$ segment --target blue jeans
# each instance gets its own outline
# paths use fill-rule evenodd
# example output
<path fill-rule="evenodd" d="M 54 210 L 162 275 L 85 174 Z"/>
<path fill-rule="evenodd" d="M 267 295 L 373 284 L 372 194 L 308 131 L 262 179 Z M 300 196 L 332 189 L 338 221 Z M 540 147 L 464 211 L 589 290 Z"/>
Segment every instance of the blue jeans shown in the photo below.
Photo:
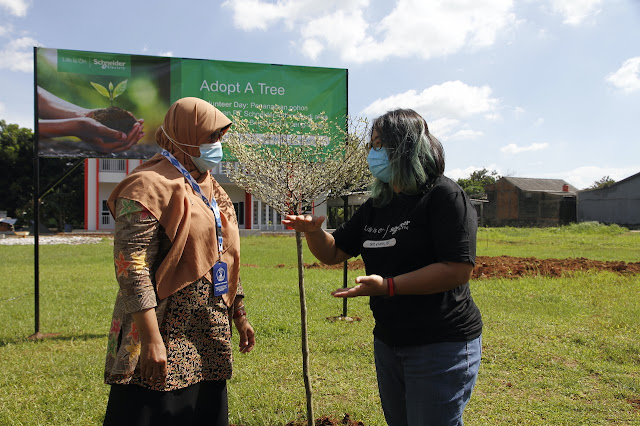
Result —
<path fill-rule="evenodd" d="M 463 425 L 462 417 L 463 411 L 470 398 L 479 370 L 481 355 L 481 336 L 468 342 L 449 342 L 411 346 L 392 347 L 374 338 L 374 352 L 379 391 L 385 418 L 389 426 L 418 426 Z"/>

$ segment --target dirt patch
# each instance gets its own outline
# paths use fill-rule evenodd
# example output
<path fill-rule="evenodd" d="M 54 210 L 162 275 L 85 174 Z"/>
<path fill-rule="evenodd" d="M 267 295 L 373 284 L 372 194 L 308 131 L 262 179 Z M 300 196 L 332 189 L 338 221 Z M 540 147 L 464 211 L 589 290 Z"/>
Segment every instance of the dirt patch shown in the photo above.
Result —
<path fill-rule="evenodd" d="M 346 413 L 342 420 L 337 419 L 325 416 L 316 419 L 313 426 L 332 426 L 336 425 L 351 426 L 366 426 L 363 422 L 351 420 L 350 415 Z M 284 426 L 307 426 L 307 421 L 306 420 L 302 421 L 293 421 L 289 422 Z M 239 424 L 232 424 L 229 426 L 246 426 Z"/>
<path fill-rule="evenodd" d="M 640 262 L 628 263 L 621 261 L 600 261 L 583 258 L 553 259 L 522 258 L 505 256 L 495 257 L 489 257 L 479 256 L 476 261 L 476 265 L 474 269 L 473 278 L 518 278 L 524 276 L 560 277 L 565 274 L 577 271 L 608 271 L 621 274 L 640 274 Z"/>
<path fill-rule="evenodd" d="M 351 323 L 361 321 L 361 318 L 357 316 L 352 316 L 354 317 L 348 316 L 334 316 L 330 317 L 326 317 L 327 321 L 332 322 L 339 322 L 339 321 L 347 323 Z"/>
<path fill-rule="evenodd" d="M 606 261 L 600 261 L 583 258 L 555 259 L 539 259 L 531 257 L 527 258 L 504 256 L 495 257 L 477 256 L 476 265 L 473 272 L 473 279 L 492 278 L 519 278 L 525 276 L 561 277 L 565 274 L 577 271 L 608 271 L 621 274 L 640 274 L 640 262 Z M 342 269 L 344 264 L 332 265 L 325 265 L 318 262 L 304 265 L 311 269 Z M 348 270 L 364 269 L 364 263 L 360 258 L 347 263 Z M 277 265 L 283 268 L 284 265 Z"/>
<path fill-rule="evenodd" d="M 363 422 L 351 420 L 350 415 L 346 414 L 342 420 L 337 420 L 337 419 L 324 416 L 319 418 L 314 421 L 314 426 L 331 426 L 335 425 L 358 426 L 364 426 Z M 285 426 L 306 426 L 308 421 L 304 421 L 292 422 L 287 423 Z"/>

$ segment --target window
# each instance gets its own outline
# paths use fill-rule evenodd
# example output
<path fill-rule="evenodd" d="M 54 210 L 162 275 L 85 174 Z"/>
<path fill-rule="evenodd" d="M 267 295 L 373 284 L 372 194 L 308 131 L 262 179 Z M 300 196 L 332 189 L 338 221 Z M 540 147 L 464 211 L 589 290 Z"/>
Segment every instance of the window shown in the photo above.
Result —
<path fill-rule="evenodd" d="M 259 209 L 259 201 L 255 200 L 253 203 L 253 224 L 256 228 L 259 222 L 259 217 L 258 213 Z"/>
<path fill-rule="evenodd" d="M 101 219 L 101 225 L 104 225 L 104 227 L 108 228 L 113 224 L 112 222 L 112 218 L 108 207 L 107 200 L 102 200 Z"/>
<path fill-rule="evenodd" d="M 244 225 L 245 212 L 244 211 L 244 202 L 234 202 L 233 204 L 236 214 L 237 220 L 239 225 Z"/>
<path fill-rule="evenodd" d="M 126 169 L 126 160 L 122 159 L 100 159 L 100 171 L 113 172 L 124 172 Z"/>

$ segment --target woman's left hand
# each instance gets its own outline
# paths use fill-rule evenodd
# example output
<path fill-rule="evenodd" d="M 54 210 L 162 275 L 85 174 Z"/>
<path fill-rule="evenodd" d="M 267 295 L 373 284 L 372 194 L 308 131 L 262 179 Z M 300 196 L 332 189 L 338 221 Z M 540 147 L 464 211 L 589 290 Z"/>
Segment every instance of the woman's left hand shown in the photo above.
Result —
<path fill-rule="evenodd" d="M 358 276 L 354 281 L 359 285 L 349 288 L 341 288 L 336 290 L 331 293 L 334 297 L 342 297 L 344 298 L 362 296 L 370 296 L 387 295 L 387 284 L 384 278 L 378 275 L 369 275 L 367 276 Z"/>
<path fill-rule="evenodd" d="M 255 344 L 255 334 L 253 329 L 246 316 L 246 314 L 235 319 L 234 318 L 234 322 L 239 334 L 239 346 L 240 352 L 245 353 L 250 352 L 253 348 Z"/>

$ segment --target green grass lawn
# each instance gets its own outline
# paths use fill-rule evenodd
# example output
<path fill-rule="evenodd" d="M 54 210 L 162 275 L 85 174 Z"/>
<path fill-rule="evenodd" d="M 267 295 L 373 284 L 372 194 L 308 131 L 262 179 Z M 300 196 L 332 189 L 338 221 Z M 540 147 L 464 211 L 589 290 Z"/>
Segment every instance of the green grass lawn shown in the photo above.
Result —
<path fill-rule="evenodd" d="M 640 277 L 592 272 L 557 278 L 492 279 L 472 281 L 472 293 L 484 317 L 483 360 L 474 394 L 465 414 L 465 425 L 597 425 L 640 424 Z M 117 288 L 114 276 L 110 240 L 92 246 L 40 245 L 40 332 L 61 334 L 36 342 L 26 339 L 34 330 L 33 246 L 0 246 L 3 262 L 0 268 L 0 346 L 0 425 L 84 425 L 101 424 L 109 388 L 101 380 L 111 311 Z M 306 417 L 301 358 L 295 239 L 287 236 L 242 237 L 242 276 L 248 313 L 257 334 L 257 347 L 249 354 L 235 353 L 234 376 L 229 385 L 231 422 L 248 425 L 279 425 Z M 342 314 L 342 300 L 333 299 L 328 292 L 342 285 L 342 270 L 306 270 L 312 381 L 316 417 L 326 415 L 341 418 L 347 413 L 368 425 L 384 425 L 377 390 L 372 350 L 372 318 L 366 298 L 349 300 L 349 315 L 362 319 L 351 323 L 326 319 Z M 630 233 L 620 227 L 578 226 L 544 229 L 482 228 L 478 235 L 478 255 L 505 255 L 547 258 L 585 257 L 600 260 L 640 261 L 640 233 Z M 315 261 L 305 247 L 305 263 Z M 349 272 L 350 283 L 359 272 Z"/>

